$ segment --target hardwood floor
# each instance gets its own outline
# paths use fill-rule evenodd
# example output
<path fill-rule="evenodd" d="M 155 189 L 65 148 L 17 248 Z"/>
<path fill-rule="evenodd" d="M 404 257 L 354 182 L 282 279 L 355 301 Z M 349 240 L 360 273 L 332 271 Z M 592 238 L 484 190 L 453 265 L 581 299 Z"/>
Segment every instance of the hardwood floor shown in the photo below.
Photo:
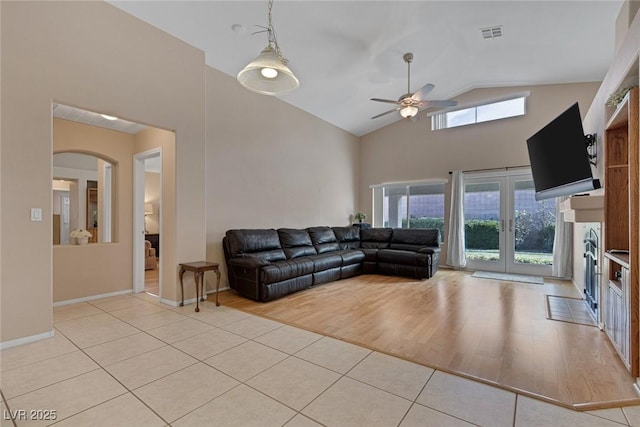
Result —
<path fill-rule="evenodd" d="M 149 270 L 145 270 L 145 286 L 144 291 L 153 295 L 158 296 L 159 294 L 159 268 Z"/>
<path fill-rule="evenodd" d="M 365 275 L 315 287 L 268 303 L 258 303 L 241 297 L 231 290 L 220 294 L 221 303 L 278 321 L 340 339 L 448 372 L 460 375 L 579 410 L 589 410 L 640 403 L 633 386 L 634 380 L 626 370 L 606 336 L 599 328 L 546 319 L 546 294 L 581 297 L 571 282 L 546 280 L 544 285 L 497 281 L 470 277 L 471 273 L 441 269 L 433 279 L 422 281 L 396 277 Z"/>

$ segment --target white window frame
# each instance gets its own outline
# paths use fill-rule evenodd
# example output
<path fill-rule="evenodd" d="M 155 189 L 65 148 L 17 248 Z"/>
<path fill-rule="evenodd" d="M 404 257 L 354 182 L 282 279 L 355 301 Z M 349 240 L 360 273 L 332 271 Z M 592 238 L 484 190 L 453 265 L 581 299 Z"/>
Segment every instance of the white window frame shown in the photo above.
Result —
<path fill-rule="evenodd" d="M 431 119 L 431 130 L 434 131 L 448 129 L 482 123 L 516 117 L 520 117 L 527 114 L 527 100 L 530 95 L 530 92 L 523 92 L 499 98 L 488 100 L 478 103 L 463 105 L 453 108 L 427 114 Z M 523 99 L 523 114 L 508 115 L 487 120 L 478 121 L 478 108 L 492 105 L 507 101 L 515 100 L 518 99 Z M 451 125 L 447 123 L 447 114 L 458 111 L 470 110 L 474 109 L 474 118 L 473 122 L 455 125 Z"/>
<path fill-rule="evenodd" d="M 392 182 L 373 185 L 369 185 L 372 191 L 372 227 L 383 227 L 384 213 L 384 197 L 385 189 L 396 188 L 405 188 L 407 192 L 407 196 L 410 197 L 410 187 L 414 186 L 433 185 L 446 185 L 449 181 L 446 179 L 430 179 L 426 180 L 401 182 Z M 410 204 L 408 200 L 407 205 L 406 219 L 407 217 L 407 227 L 409 224 L 409 214 Z M 443 212 L 443 218 L 446 220 L 445 216 L 447 212 Z M 446 198 L 446 187 L 444 193 Z"/>

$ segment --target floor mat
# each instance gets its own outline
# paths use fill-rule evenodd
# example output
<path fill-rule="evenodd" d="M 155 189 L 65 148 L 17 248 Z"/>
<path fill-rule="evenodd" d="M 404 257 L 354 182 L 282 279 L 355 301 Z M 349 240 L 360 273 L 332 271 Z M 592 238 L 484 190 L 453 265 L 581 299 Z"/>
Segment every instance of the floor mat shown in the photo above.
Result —
<path fill-rule="evenodd" d="M 598 326 L 585 302 L 585 300 L 578 298 L 565 297 L 550 295 L 546 295 L 547 305 L 547 319 L 568 322 L 591 326 Z"/>
<path fill-rule="evenodd" d="M 494 280 L 509 281 L 520 282 L 544 285 L 544 281 L 542 277 L 525 275 L 515 274 L 510 274 L 493 272 L 481 271 L 476 271 L 471 277 L 478 278 L 492 279 Z"/>

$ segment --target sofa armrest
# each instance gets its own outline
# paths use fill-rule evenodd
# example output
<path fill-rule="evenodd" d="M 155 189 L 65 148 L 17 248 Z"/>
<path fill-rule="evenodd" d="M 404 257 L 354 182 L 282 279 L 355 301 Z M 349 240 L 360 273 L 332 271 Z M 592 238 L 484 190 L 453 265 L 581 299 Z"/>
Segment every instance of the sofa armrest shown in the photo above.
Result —
<path fill-rule="evenodd" d="M 424 247 L 417 252 L 430 255 L 431 261 L 430 259 L 429 272 L 429 278 L 433 276 L 437 271 L 439 267 L 439 262 L 441 250 L 440 247 Z"/>
<path fill-rule="evenodd" d="M 418 250 L 419 253 L 430 254 L 439 254 L 441 250 L 439 247 L 424 247 Z"/>
<path fill-rule="evenodd" d="M 250 256 L 246 256 L 242 257 L 237 257 L 229 259 L 229 265 L 235 268 L 249 269 L 258 268 L 262 266 L 271 264 L 271 262 L 258 257 Z"/>
<path fill-rule="evenodd" d="M 242 295 L 257 301 L 261 301 L 260 282 L 260 271 L 262 266 L 269 265 L 272 263 L 262 258 L 253 256 L 233 257 L 228 262 L 229 267 L 233 272 L 233 276 L 235 280 L 233 287 Z"/>

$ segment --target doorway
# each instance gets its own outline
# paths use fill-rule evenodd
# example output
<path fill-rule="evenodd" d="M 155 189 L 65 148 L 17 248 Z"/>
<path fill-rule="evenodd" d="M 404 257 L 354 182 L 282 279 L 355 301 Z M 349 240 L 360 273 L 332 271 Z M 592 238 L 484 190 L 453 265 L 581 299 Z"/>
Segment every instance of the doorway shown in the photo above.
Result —
<path fill-rule="evenodd" d="M 553 257 L 553 243 L 555 231 L 555 199 L 536 202 L 533 180 L 530 171 L 517 170 L 513 171 L 465 176 L 464 182 L 465 250 L 468 268 L 472 269 L 498 272 L 550 276 Z"/>
<path fill-rule="evenodd" d="M 134 155 L 134 234 L 133 238 L 134 254 L 134 292 L 144 292 L 156 297 L 160 297 L 162 288 L 161 277 L 161 248 L 162 236 L 160 232 L 162 228 L 162 202 L 161 198 L 162 190 L 162 148 L 156 148 Z"/>

